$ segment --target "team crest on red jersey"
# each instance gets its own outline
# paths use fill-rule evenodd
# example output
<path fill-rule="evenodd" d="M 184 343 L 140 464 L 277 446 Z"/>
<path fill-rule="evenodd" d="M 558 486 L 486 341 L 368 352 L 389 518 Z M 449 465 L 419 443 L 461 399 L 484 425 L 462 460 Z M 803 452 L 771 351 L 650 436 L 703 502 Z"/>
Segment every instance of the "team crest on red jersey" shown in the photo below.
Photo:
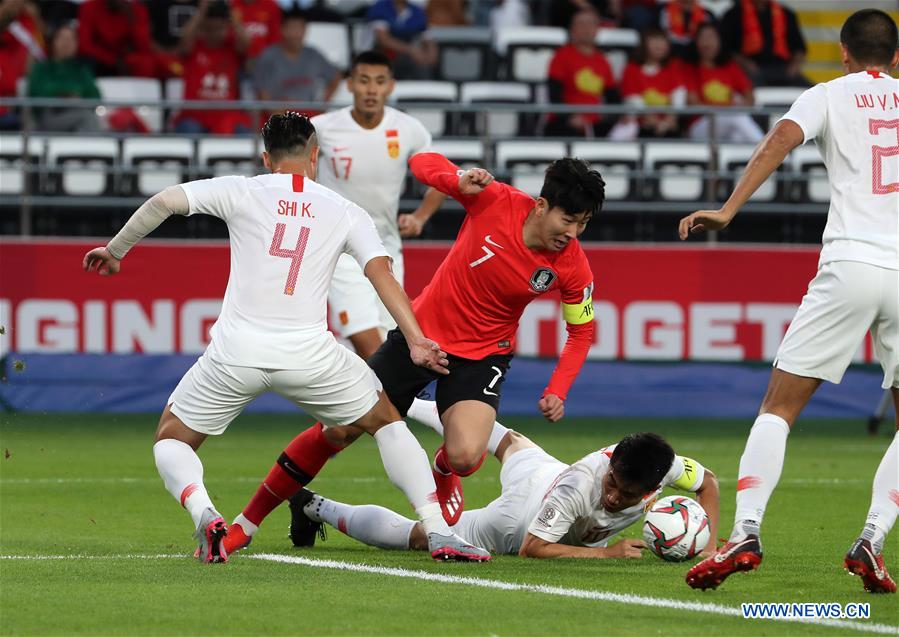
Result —
<path fill-rule="evenodd" d="M 545 267 L 540 267 L 535 270 L 530 279 L 530 285 L 533 290 L 538 293 L 544 292 L 550 288 L 557 278 L 557 274 L 552 270 Z"/>
<path fill-rule="evenodd" d="M 388 156 L 393 159 L 398 159 L 400 152 L 398 130 L 394 129 L 390 129 L 386 131 Z"/>

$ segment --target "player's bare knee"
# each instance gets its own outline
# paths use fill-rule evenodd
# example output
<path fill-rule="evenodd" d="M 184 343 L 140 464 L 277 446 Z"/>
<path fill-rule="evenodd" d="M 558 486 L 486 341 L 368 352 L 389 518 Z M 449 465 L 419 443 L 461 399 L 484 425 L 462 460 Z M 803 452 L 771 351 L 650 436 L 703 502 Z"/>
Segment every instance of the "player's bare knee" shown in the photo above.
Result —
<path fill-rule="evenodd" d="M 409 541 L 409 550 L 429 550 L 428 542 L 426 534 L 422 524 L 420 522 L 416 522 L 410 534 Z"/>
<path fill-rule="evenodd" d="M 378 401 L 367 414 L 353 424 L 357 427 L 372 435 L 381 428 L 387 425 L 402 419 L 398 411 L 393 405 L 387 397 L 385 392 L 380 392 Z"/>
<path fill-rule="evenodd" d="M 206 435 L 189 428 L 172 412 L 169 405 L 165 409 L 162 414 L 155 434 L 154 443 L 158 442 L 162 440 L 171 439 L 177 440 L 189 445 L 196 451 L 205 439 Z"/>
<path fill-rule="evenodd" d="M 323 429 L 323 435 L 329 444 L 335 447 L 344 448 L 348 446 L 354 442 L 365 433 L 362 429 L 353 425 L 344 425 L 340 426 L 328 426 Z"/>
<path fill-rule="evenodd" d="M 479 468 L 483 461 L 485 454 L 483 450 L 470 449 L 452 450 L 447 449 L 447 459 L 452 471 L 461 476 L 465 476 L 475 472 Z"/>

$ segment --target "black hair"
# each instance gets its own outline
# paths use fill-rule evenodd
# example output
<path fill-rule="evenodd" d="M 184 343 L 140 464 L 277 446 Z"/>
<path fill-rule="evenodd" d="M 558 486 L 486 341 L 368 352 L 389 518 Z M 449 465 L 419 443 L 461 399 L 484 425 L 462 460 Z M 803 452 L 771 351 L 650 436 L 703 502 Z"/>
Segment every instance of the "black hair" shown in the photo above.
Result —
<path fill-rule="evenodd" d="M 299 7 L 295 1 L 287 8 L 282 11 L 282 23 L 292 19 L 299 19 L 308 22 L 308 15 L 306 11 Z"/>
<path fill-rule="evenodd" d="M 230 9 L 228 3 L 224 0 L 216 0 L 209 5 L 206 13 L 206 17 L 211 18 L 230 18 Z"/>
<path fill-rule="evenodd" d="M 294 111 L 272 114 L 263 127 L 262 132 L 265 150 L 276 160 L 288 155 L 298 156 L 303 155 L 311 139 L 315 143 L 314 139 L 316 132 L 314 126 L 308 117 Z"/>
<path fill-rule="evenodd" d="M 393 66 L 389 57 L 383 52 L 375 50 L 367 50 L 356 54 L 352 61 L 350 68 L 350 74 L 354 71 L 357 66 L 363 64 L 377 66 L 385 66 L 392 75 L 393 71 Z"/>
<path fill-rule="evenodd" d="M 883 11 L 875 9 L 863 9 L 852 14 L 845 22 L 840 33 L 840 41 L 847 49 L 850 56 L 858 63 L 882 66 L 888 66 L 892 61 L 899 43 L 899 35 L 896 24 L 890 16 Z"/>
<path fill-rule="evenodd" d="M 614 471 L 622 486 L 631 485 L 638 487 L 642 492 L 647 493 L 658 487 L 674 462 L 674 451 L 664 438 L 654 433 L 635 433 L 627 436 L 620 441 L 615 448 L 610 459 L 610 466 Z"/>
<path fill-rule="evenodd" d="M 598 171 L 592 170 L 586 161 L 576 158 L 562 158 L 551 163 L 546 170 L 546 176 L 539 196 L 547 200 L 549 208 L 559 207 L 569 214 L 587 213 L 589 218 L 601 210 L 604 200 L 604 191 L 605 183 Z"/>
<path fill-rule="evenodd" d="M 720 66 L 730 61 L 733 56 L 732 52 L 728 46 L 725 46 L 721 32 L 717 25 L 713 22 L 703 22 L 697 29 L 687 51 L 686 56 L 687 61 L 695 65 L 700 64 L 700 59 L 697 44 L 698 39 L 701 32 L 706 29 L 712 29 L 718 34 L 720 43 L 719 52 L 714 61 L 715 66 Z"/>

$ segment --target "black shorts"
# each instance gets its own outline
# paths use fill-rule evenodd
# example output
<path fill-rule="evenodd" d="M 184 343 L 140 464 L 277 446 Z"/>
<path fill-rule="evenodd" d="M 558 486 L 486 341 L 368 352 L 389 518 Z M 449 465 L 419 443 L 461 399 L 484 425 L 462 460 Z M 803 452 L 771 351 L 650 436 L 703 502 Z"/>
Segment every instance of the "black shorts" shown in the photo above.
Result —
<path fill-rule="evenodd" d="M 398 328 L 388 332 L 385 343 L 369 358 L 368 363 L 380 380 L 389 399 L 402 415 L 406 415 L 414 399 L 427 385 L 436 380 L 436 402 L 440 414 L 457 402 L 468 400 L 476 400 L 490 405 L 498 411 L 502 384 L 511 362 L 512 354 L 492 355 L 480 360 L 471 360 L 448 354 L 450 375 L 442 375 L 414 364 L 410 357 L 410 352 L 404 336 Z"/>

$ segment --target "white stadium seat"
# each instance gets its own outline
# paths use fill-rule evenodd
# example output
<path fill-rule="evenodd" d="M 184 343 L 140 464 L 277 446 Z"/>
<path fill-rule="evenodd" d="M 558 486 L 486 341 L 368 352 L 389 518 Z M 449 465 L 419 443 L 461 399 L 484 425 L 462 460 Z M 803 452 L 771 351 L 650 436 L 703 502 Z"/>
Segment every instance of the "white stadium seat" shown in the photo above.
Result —
<path fill-rule="evenodd" d="M 768 125 L 769 129 L 786 113 L 798 97 L 806 89 L 799 87 L 756 87 L 753 92 L 755 105 L 766 107 L 780 107 L 780 111 L 769 116 Z"/>
<path fill-rule="evenodd" d="M 501 141 L 496 144 L 496 153 L 495 164 L 498 171 L 504 175 L 509 175 L 509 183 L 515 187 L 535 196 L 539 194 L 543 184 L 545 168 L 553 161 L 567 155 L 567 143 L 558 141 Z"/>
<path fill-rule="evenodd" d="M 488 76 L 491 59 L 491 46 L 492 40 L 490 28 L 482 27 L 460 27 L 456 26 L 430 28 L 425 35 L 438 45 L 438 74 L 440 79 L 457 82 L 476 81 Z"/>
<path fill-rule="evenodd" d="M 153 105 L 162 100 L 162 89 L 159 81 L 151 78 L 131 77 L 105 77 L 97 79 L 97 85 L 103 100 L 117 100 L 139 102 L 143 105 L 121 108 L 132 108 L 148 127 L 151 132 L 161 132 L 163 125 L 162 108 Z M 118 108 L 113 104 L 106 104 L 106 113 Z"/>
<path fill-rule="evenodd" d="M 339 23 L 311 22 L 307 26 L 304 44 L 317 50 L 332 64 L 340 71 L 345 71 L 349 68 L 351 57 L 350 35 L 346 25 Z"/>
<path fill-rule="evenodd" d="M 699 144 L 678 142 L 657 142 L 646 144 L 644 155 L 644 169 L 649 172 L 658 172 L 663 174 L 650 178 L 650 182 L 656 184 L 649 198 L 673 201 L 697 201 L 705 198 L 707 178 L 703 173 L 707 171 L 710 159 L 710 151 L 708 145 L 704 143 Z"/>
<path fill-rule="evenodd" d="M 823 160 L 816 145 L 809 143 L 794 149 L 790 155 L 790 159 L 795 175 L 804 177 L 800 183 L 800 200 L 812 203 L 828 203 L 830 199 L 830 186 Z"/>
<path fill-rule="evenodd" d="M 476 167 L 481 167 L 486 165 L 484 154 L 484 144 L 479 140 L 460 140 L 443 139 L 439 140 L 435 140 L 431 148 L 432 151 L 443 155 L 456 164 L 463 168 Z"/>
<path fill-rule="evenodd" d="M 257 148 L 255 138 L 220 138 L 203 138 L 199 140 L 197 155 L 199 165 L 205 173 L 213 176 L 234 175 L 252 176 L 262 172 L 260 155 L 262 150 Z"/>
<path fill-rule="evenodd" d="M 192 140 L 166 137 L 158 138 L 138 138 L 125 139 L 123 144 L 122 155 L 123 169 L 133 170 L 128 180 L 133 186 L 129 189 L 129 193 L 145 196 L 151 196 L 168 187 L 188 180 L 189 167 L 194 153 L 194 144 Z"/>
<path fill-rule="evenodd" d="M 605 182 L 605 199 L 619 201 L 628 199 L 634 196 L 636 180 L 632 173 L 640 167 L 640 148 L 637 143 L 598 141 L 573 142 L 571 149 L 571 155 L 589 162 L 593 168 L 599 170 Z"/>
<path fill-rule="evenodd" d="M 721 144 L 718 150 L 718 171 L 721 176 L 721 184 L 724 188 L 717 193 L 719 199 L 727 198 L 732 190 L 737 180 L 754 152 L 755 145 L 749 144 Z M 766 180 L 752 196 L 749 201 L 758 202 L 770 202 L 776 200 L 784 189 L 778 182 L 778 176 L 783 175 L 783 165 L 778 171 Z"/>
<path fill-rule="evenodd" d="M 565 29 L 554 27 L 504 27 L 496 30 L 494 44 L 495 52 L 506 60 L 509 80 L 533 83 L 541 83 L 546 81 L 550 62 L 556 50 L 567 42 L 567 34 Z"/>
<path fill-rule="evenodd" d="M 433 137 L 439 137 L 443 135 L 446 129 L 446 112 L 442 110 L 409 108 L 409 105 L 418 102 L 440 102 L 451 103 L 457 100 L 458 90 L 455 83 L 451 82 L 427 81 L 397 81 L 391 99 L 404 109 L 407 113 L 421 122 Z"/>
<path fill-rule="evenodd" d="M 112 194 L 114 178 L 113 170 L 118 160 L 119 150 L 118 140 L 93 137 L 50 137 L 47 142 L 47 159 L 51 173 L 56 175 L 49 188 L 55 195 L 78 196 L 96 196 Z"/>
<path fill-rule="evenodd" d="M 0 135 L 0 195 L 18 195 L 24 193 L 26 180 L 33 185 L 37 182 L 37 173 L 30 173 L 27 177 L 23 170 L 23 161 L 33 168 L 38 166 L 44 155 L 44 138 L 29 137 L 27 147 L 27 153 L 24 152 L 26 147 L 23 138 L 18 134 Z"/>
<path fill-rule="evenodd" d="M 510 103 L 527 104 L 532 101 L 532 92 L 530 86 L 524 83 L 504 82 L 469 82 L 461 85 L 460 99 L 463 104 L 489 103 Z M 481 123 L 475 127 L 474 133 L 478 135 L 488 134 L 495 138 L 516 136 L 520 133 L 520 125 L 521 119 L 519 113 L 512 111 L 502 111 L 498 110 L 494 112 L 488 110 L 483 117 L 478 117 L 475 113 L 475 121 Z"/>

